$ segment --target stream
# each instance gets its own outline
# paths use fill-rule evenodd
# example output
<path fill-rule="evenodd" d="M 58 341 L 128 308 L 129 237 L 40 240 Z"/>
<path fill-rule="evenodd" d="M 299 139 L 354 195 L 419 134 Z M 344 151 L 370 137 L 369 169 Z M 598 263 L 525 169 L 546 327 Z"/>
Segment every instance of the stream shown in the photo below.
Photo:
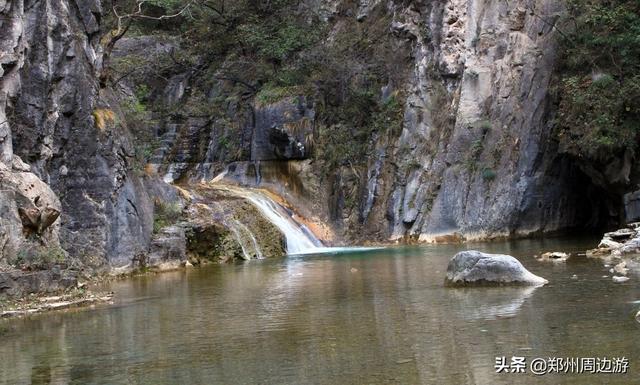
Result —
<path fill-rule="evenodd" d="M 633 317 L 640 307 L 639 277 L 632 274 L 629 283 L 615 284 L 601 262 L 575 257 L 562 266 L 534 261 L 533 254 L 551 250 L 578 251 L 593 247 L 597 241 L 586 239 L 543 239 L 481 244 L 404 247 L 311 254 L 222 265 L 130 279 L 109 284 L 105 289 L 115 291 L 115 304 L 0 322 L 0 384 L 434 384 L 530 384 L 637 383 L 640 361 L 640 325 Z M 444 288 L 443 282 L 448 260 L 463 247 L 515 255 L 533 272 L 550 280 L 550 284 L 539 288 Z M 551 357 L 628 357 L 630 365 L 629 374 L 548 374 L 543 376 L 515 373 L 495 373 L 495 361 L 498 356 Z"/>

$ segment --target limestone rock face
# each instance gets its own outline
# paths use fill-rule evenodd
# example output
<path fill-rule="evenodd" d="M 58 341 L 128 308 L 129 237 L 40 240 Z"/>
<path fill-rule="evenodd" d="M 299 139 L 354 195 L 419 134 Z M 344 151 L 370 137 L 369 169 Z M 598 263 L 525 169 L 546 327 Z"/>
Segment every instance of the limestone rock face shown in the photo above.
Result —
<path fill-rule="evenodd" d="M 382 32 L 378 38 L 390 47 L 391 62 L 378 57 L 349 65 L 354 66 L 381 65 L 380 76 L 390 81 L 374 98 L 382 102 L 394 93 L 404 95 L 402 127 L 392 135 L 371 134 L 367 139 L 366 161 L 361 165 L 343 165 L 344 170 L 332 170 L 330 175 L 310 175 L 302 184 L 323 186 L 304 204 L 321 206 L 318 215 L 327 219 L 349 240 L 407 240 L 428 242 L 453 239 L 464 240 L 520 236 L 602 224 L 606 203 L 601 193 L 575 163 L 559 154 L 553 131 L 554 108 L 553 85 L 557 54 L 557 33 L 555 27 L 564 12 L 563 2 L 544 0 L 503 2 L 474 0 L 418 1 L 381 1 L 307 0 L 300 2 L 300 13 L 320 16 L 327 24 L 327 33 L 318 44 L 332 45 L 349 38 L 347 24 Z M 259 162 L 289 162 L 304 159 L 319 161 L 330 154 L 314 154 L 313 142 L 321 144 L 323 103 L 331 103 L 334 91 L 325 84 L 312 84 L 312 95 L 260 98 L 261 85 L 239 75 L 244 84 L 227 80 L 223 72 L 238 73 L 230 58 L 211 79 L 211 89 L 206 90 L 208 103 L 224 99 L 219 111 L 209 120 L 197 119 L 195 113 L 175 122 L 161 122 L 150 131 L 157 132 L 162 146 L 153 157 L 154 168 L 168 181 L 214 178 L 231 161 L 251 161 L 259 171 Z M 156 92 L 166 105 L 190 106 L 190 94 L 197 86 L 195 75 L 180 69 Z M 152 54 L 166 50 L 167 45 L 146 37 L 122 44 L 121 55 L 130 54 L 132 45 Z M 256 171 L 256 180 L 261 183 L 260 173 Z M 286 194 L 295 195 L 294 186 Z"/>
<path fill-rule="evenodd" d="M 58 0 L 30 3 L 23 0 L 0 1 L 0 161 L 3 165 L 0 193 L 1 216 L 0 259 L 14 256 L 16 248 L 29 234 L 22 232 L 25 227 L 33 233 L 42 235 L 55 244 L 59 243 L 73 256 L 93 266 L 129 264 L 137 253 L 147 251 L 153 220 L 153 207 L 145 181 L 132 171 L 134 150 L 115 95 L 108 89 L 100 89 L 97 79 L 102 63 L 102 48 L 99 41 L 102 6 L 99 0 L 68 1 Z"/>
<path fill-rule="evenodd" d="M 77 274 L 69 271 L 53 270 L 49 271 L 41 271 L 26 273 L 15 271 L 4 272 L 0 271 L 0 299 L 9 298 L 17 298 L 36 293 L 57 293 L 63 290 L 77 286 Z"/>
<path fill-rule="evenodd" d="M 141 263 L 142 267 L 156 267 L 161 269 L 165 269 L 169 266 L 177 267 L 186 261 L 186 240 L 184 228 L 174 225 L 161 229 L 159 233 L 154 236 L 151 243 L 149 254 L 146 258 L 142 257 Z"/>
<path fill-rule="evenodd" d="M 28 236 L 34 235 L 46 246 L 54 247 L 60 245 L 58 240 L 60 225 L 58 219 L 62 205 L 52 189 L 33 173 L 21 171 L 25 168 L 11 169 L 1 162 L 0 163 L 0 262 L 12 259 L 18 252 Z"/>
<path fill-rule="evenodd" d="M 395 136 L 373 135 L 369 139 L 365 169 L 336 170 L 326 179 L 319 178 L 326 188 L 306 203 L 322 200 L 323 213 L 348 239 L 413 240 L 428 242 L 452 239 L 467 240 L 517 236 L 555 231 L 582 226 L 597 226 L 605 215 L 592 207 L 604 207 L 602 196 L 576 164 L 559 155 L 553 136 L 554 101 L 552 95 L 554 70 L 557 57 L 557 36 L 554 26 L 564 12 L 563 3 L 550 0 L 491 2 L 476 0 L 418 1 L 372 1 L 348 2 L 337 0 L 324 2 L 305 1 L 303 9 L 319 11 L 328 7 L 339 11 L 327 19 L 329 31 L 324 42 L 330 44 L 341 39 L 345 24 L 356 23 L 366 28 L 386 23 L 384 40 L 393 47 L 394 67 L 386 69 L 390 84 L 379 92 L 380 101 L 396 90 L 406 96 L 402 127 Z M 268 102 L 254 101 L 249 114 L 237 105 L 230 104 L 224 114 L 242 128 L 235 133 L 242 151 L 234 160 L 254 161 L 302 159 L 314 152 L 306 138 L 310 134 L 316 140 L 313 104 L 329 98 L 320 86 L 315 100 L 291 98 Z M 230 137 L 220 123 L 202 130 L 209 145 L 206 156 L 190 157 L 196 175 L 211 178 L 211 165 L 226 158 L 224 146 Z M 220 82 L 210 93 L 223 96 L 225 84 Z M 312 185 L 318 182 L 309 180 L 303 183 Z"/>
<path fill-rule="evenodd" d="M 487 254 L 476 251 L 463 251 L 454 256 L 447 267 L 446 284 L 453 286 L 498 285 L 529 285 L 534 286 L 549 283 L 546 279 L 535 275 L 527 270 L 516 258 L 506 255 L 501 255 Z"/>
<path fill-rule="evenodd" d="M 313 124 L 315 116 L 313 106 L 308 103 L 304 97 L 291 97 L 277 103 L 258 107 L 255 114 L 256 118 L 252 147 L 252 160 L 285 160 L 304 159 L 309 157 L 311 148 L 308 144 L 308 139 L 313 133 Z"/>
<path fill-rule="evenodd" d="M 458 233 L 467 239 L 486 238 L 560 229 L 577 224 L 585 199 L 572 191 L 571 183 L 577 183 L 578 172 L 555 155 L 555 149 L 549 143 L 551 128 L 548 122 L 553 113 L 549 92 L 556 55 L 553 22 L 563 10 L 561 2 L 547 0 L 504 2 L 451 0 L 443 2 L 429 2 L 418 8 L 420 19 L 427 22 L 432 39 L 427 41 L 417 38 L 414 73 L 410 81 L 404 128 L 396 146 L 409 151 L 394 153 L 397 165 L 415 159 L 420 166 L 405 174 L 397 174 L 385 206 L 391 219 L 391 238 L 416 237 L 424 241 L 436 241 L 439 236 Z M 444 125 L 440 116 L 448 113 L 452 123 Z M 444 99 L 437 94 L 439 86 L 447 94 Z"/>
<path fill-rule="evenodd" d="M 629 193 L 624 196 L 625 212 L 626 220 L 629 222 L 640 220 L 640 191 L 634 191 L 636 192 Z"/>

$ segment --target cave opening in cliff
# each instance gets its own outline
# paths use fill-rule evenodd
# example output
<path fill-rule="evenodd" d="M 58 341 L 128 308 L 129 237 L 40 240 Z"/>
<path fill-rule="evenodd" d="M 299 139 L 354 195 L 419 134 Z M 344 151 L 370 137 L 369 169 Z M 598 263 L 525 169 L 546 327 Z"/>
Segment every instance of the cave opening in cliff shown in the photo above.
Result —
<path fill-rule="evenodd" d="M 569 226 L 568 232 L 575 234 L 588 235 L 599 235 L 604 231 L 614 230 L 625 223 L 625 210 L 623 202 L 622 195 L 614 191 L 608 190 L 594 182 L 594 180 L 574 165 L 572 174 L 569 178 L 567 198 L 575 200 L 573 204 L 566 202 L 568 208 L 573 210 L 574 214 L 573 226 Z"/>

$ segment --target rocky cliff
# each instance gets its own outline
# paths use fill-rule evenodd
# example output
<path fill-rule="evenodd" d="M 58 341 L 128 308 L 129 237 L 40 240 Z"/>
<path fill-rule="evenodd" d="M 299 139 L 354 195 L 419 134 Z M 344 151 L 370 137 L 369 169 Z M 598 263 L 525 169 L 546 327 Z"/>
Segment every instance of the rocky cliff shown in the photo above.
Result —
<path fill-rule="evenodd" d="M 8 209 L 2 211 L 3 250 L 1 258 L 10 262 L 19 256 L 17 250 L 25 244 L 40 244 L 44 254 L 49 248 L 60 244 L 69 256 L 83 264 L 94 267 L 128 264 L 136 254 L 147 250 L 153 223 L 153 204 L 150 191 L 156 191 L 154 180 L 141 178 L 132 171 L 133 149 L 126 123 L 121 117 L 118 100 L 109 89 L 101 89 L 97 80 L 101 67 L 102 49 L 100 43 L 102 10 L 100 1 L 84 1 L 50 0 L 33 2 L 18 0 L 0 1 L 0 64 L 0 118 L 2 134 L 2 196 L 0 203 Z M 33 206 L 41 211 L 49 207 L 59 212 L 61 216 L 43 236 L 32 237 L 24 231 L 25 224 L 16 213 Z"/>
<path fill-rule="evenodd" d="M 174 21 L 170 26 L 143 22 L 118 41 L 109 62 L 114 76 L 101 82 L 107 15 L 99 0 L 0 0 L 0 207 L 2 262 L 15 263 L 24 244 L 49 256 L 53 247 L 83 266 L 127 266 L 163 242 L 152 240 L 158 202 L 173 202 L 182 207 L 180 195 L 169 183 L 191 184 L 227 170 L 227 177 L 243 184 L 264 186 L 286 197 L 302 215 L 331 224 L 337 241 L 453 241 L 519 236 L 598 227 L 623 220 L 625 209 L 621 191 L 611 194 L 582 171 L 576 161 L 560 151 L 554 133 L 558 24 L 564 11 L 562 2 L 475 0 L 421 1 L 386 1 L 312 0 L 257 5 L 239 2 L 222 14 L 194 13 L 194 19 Z M 627 195 L 627 216 L 637 216 L 635 195 Z"/>
<path fill-rule="evenodd" d="M 215 61 L 201 61 L 197 70 L 182 71 L 174 65 L 168 81 L 156 81 L 152 99 L 163 106 L 176 105 L 188 112 L 205 101 L 210 119 L 203 121 L 190 112 L 169 116 L 152 130 L 162 137 L 162 156 L 154 158 L 155 168 L 168 180 L 210 179 L 233 161 L 250 162 L 249 166 L 234 164 L 229 175 L 244 184 L 262 184 L 298 201 L 301 213 L 328 221 L 348 240 L 449 241 L 544 234 L 574 229 L 590 230 L 621 221 L 624 210 L 622 196 L 608 193 L 581 170 L 576 161 L 559 151 L 554 126 L 557 97 L 555 93 L 558 29 L 564 10 L 562 1 L 496 1 L 453 0 L 440 2 L 420 1 L 307 1 L 292 8 L 301 18 L 315 20 L 302 25 L 321 36 L 274 70 L 276 78 L 306 70 L 313 72 L 304 79 L 291 82 L 260 80 L 260 71 L 239 63 L 238 56 L 256 57 L 232 48 Z M 135 38 L 124 45 L 147 41 L 146 47 L 158 47 L 158 39 Z M 290 166 L 275 166 L 286 161 Z"/>
<path fill-rule="evenodd" d="M 394 165 L 392 186 L 383 192 L 377 211 L 386 209 L 391 237 L 396 238 L 408 235 L 429 241 L 454 234 L 467 238 L 481 238 L 547 232 L 586 225 L 590 220 L 590 208 L 599 206 L 598 198 L 575 188 L 584 184 L 578 171 L 567 161 L 559 157 L 552 137 L 553 105 L 551 90 L 556 52 L 556 37 L 554 27 L 562 11 L 562 3 L 549 1 L 521 2 L 481 1 L 448 1 L 402 10 L 390 27 L 415 39 L 413 68 L 407 83 L 408 96 L 402 133 L 391 149 L 380 151 Z M 419 28 L 421 20 L 427 22 L 426 28 Z"/>
<path fill-rule="evenodd" d="M 374 218 L 374 222 L 388 220 L 391 238 L 410 237 L 425 241 L 516 236 L 601 225 L 609 216 L 599 210 L 606 203 L 570 160 L 559 156 L 553 134 L 554 105 L 553 88 L 557 41 L 556 25 L 563 11 L 563 3 L 548 1 L 525 2 L 477 1 L 449 1 L 438 3 L 428 2 L 399 10 L 389 28 L 414 41 L 411 73 L 404 86 L 408 93 L 402 132 L 391 146 L 379 146 L 378 157 L 392 170 L 393 182 L 371 183 L 371 179 L 383 179 L 376 159 L 371 159 L 368 170 L 369 186 L 362 196 L 373 196 L 371 212 L 386 212 L 386 217 Z M 362 223 L 369 223 L 366 214 Z"/>

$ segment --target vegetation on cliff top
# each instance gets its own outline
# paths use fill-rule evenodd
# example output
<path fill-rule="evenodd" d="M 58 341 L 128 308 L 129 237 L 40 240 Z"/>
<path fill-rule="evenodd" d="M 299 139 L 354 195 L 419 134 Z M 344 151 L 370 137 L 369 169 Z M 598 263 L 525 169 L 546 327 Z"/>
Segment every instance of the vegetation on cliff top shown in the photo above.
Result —
<path fill-rule="evenodd" d="M 569 5 L 569 21 L 566 26 L 572 31 L 564 34 L 563 47 L 564 56 L 561 71 L 561 100 L 559 114 L 559 138 L 562 151 L 605 167 L 612 158 L 623 158 L 625 154 L 633 156 L 638 152 L 640 133 L 640 40 L 640 0 L 570 0 Z"/>
<path fill-rule="evenodd" d="M 126 20 L 131 35 L 156 35 L 170 34 L 178 37 L 177 47 L 170 55 L 172 60 L 152 60 L 141 56 L 142 63 L 129 57 L 114 59 L 114 80 L 126 76 L 133 81 L 147 84 L 150 77 L 160 78 L 157 89 L 148 89 L 148 95 L 154 95 L 131 105 L 144 105 L 146 111 L 178 120 L 191 116 L 209 117 L 222 125 L 227 121 L 235 121 L 242 110 L 252 111 L 254 101 L 258 106 L 274 103 L 291 96 L 305 96 L 314 101 L 319 129 L 314 131 L 315 155 L 323 164 L 322 169 L 326 175 L 343 166 L 352 169 L 362 167 L 378 139 L 400 135 L 405 97 L 399 90 L 404 74 L 397 70 L 401 47 L 390 37 L 388 30 L 391 19 L 383 6 L 372 10 L 371 23 L 337 23 L 340 30 L 335 40 L 326 39 L 328 24 L 320 15 L 301 10 L 300 2 L 295 0 L 257 1 L 245 0 L 232 2 L 221 0 L 185 2 L 170 0 L 144 2 L 142 12 L 151 18 L 132 17 Z M 159 105 L 155 99 L 165 85 L 162 80 L 170 78 L 177 73 L 186 73 L 190 76 L 188 93 L 176 106 Z M 220 140 L 222 161 L 244 160 L 248 155 L 242 146 L 240 133 L 232 133 L 242 128 L 227 124 L 229 128 Z M 118 1 L 118 14 L 135 13 L 137 0 Z M 137 148 L 146 148 L 145 135 L 135 135 L 142 139 Z M 117 19 L 111 14 L 110 26 L 117 29 Z M 186 4 L 191 4 L 187 12 L 179 14 Z M 387 87 L 387 95 L 381 96 L 382 87 Z M 179 15 L 160 20 L 163 15 Z M 211 97 L 213 89 L 220 91 Z"/>

